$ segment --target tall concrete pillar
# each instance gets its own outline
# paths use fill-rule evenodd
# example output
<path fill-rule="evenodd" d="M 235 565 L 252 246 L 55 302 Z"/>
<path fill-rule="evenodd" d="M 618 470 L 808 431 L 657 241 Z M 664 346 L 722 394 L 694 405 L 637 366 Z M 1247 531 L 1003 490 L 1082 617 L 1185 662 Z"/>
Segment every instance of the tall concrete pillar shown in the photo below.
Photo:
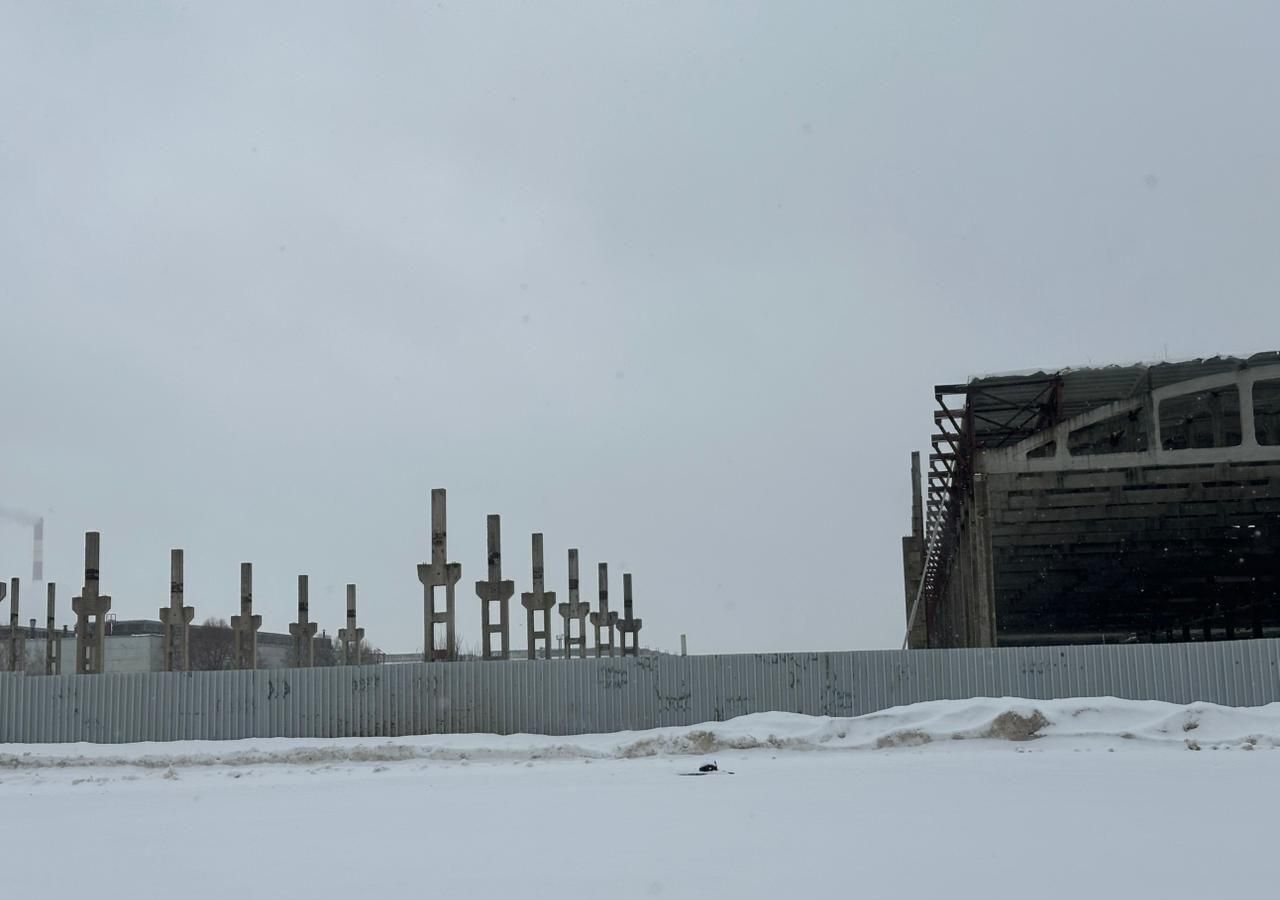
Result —
<path fill-rule="evenodd" d="M 339 629 L 339 638 L 342 648 L 343 664 L 348 665 L 361 665 L 361 645 L 364 635 L 364 629 L 357 626 L 356 598 L 356 585 L 347 583 L 346 590 L 346 627 Z"/>
<path fill-rule="evenodd" d="M 309 620 L 309 580 L 307 575 L 298 575 L 298 621 L 289 625 L 289 630 L 294 639 L 294 664 L 299 667 L 310 667 L 314 665 L 314 641 L 317 625 Z"/>
<path fill-rule="evenodd" d="M 25 635 L 20 626 L 20 611 L 19 607 L 20 589 L 20 579 L 14 576 L 10 583 L 10 598 L 11 602 L 9 636 L 9 649 L 10 669 L 14 672 L 25 672 Z"/>
<path fill-rule="evenodd" d="M 559 604 L 558 610 L 563 620 L 563 639 L 564 655 L 566 659 L 573 657 L 573 648 L 578 647 L 578 656 L 583 659 L 586 655 L 586 618 L 589 612 L 589 604 L 580 602 L 579 579 L 579 558 L 577 549 L 568 549 L 569 584 L 568 593 L 568 603 Z"/>
<path fill-rule="evenodd" d="M 105 670 L 105 636 L 104 617 L 111 607 L 111 597 L 100 593 L 99 559 L 100 555 L 100 533 L 87 531 L 85 538 L 85 555 L 84 582 L 81 595 L 73 599 L 73 610 L 77 615 L 76 632 L 76 674 L 99 674 Z"/>
<path fill-rule="evenodd" d="M 997 626 L 995 606 L 995 592 L 990 515 L 990 492 L 988 476 L 980 473 L 974 475 L 973 500 L 971 523 L 972 537 L 973 618 L 974 640 L 969 646 L 984 647 L 995 647 L 997 643 Z"/>
<path fill-rule="evenodd" d="M 168 606 L 160 608 L 159 617 L 164 627 L 164 661 L 165 671 L 188 671 L 190 667 L 189 654 L 189 627 L 194 617 L 194 607 L 183 606 L 184 596 L 184 570 L 183 549 L 171 549 L 171 572 L 170 601 Z"/>
<path fill-rule="evenodd" d="M 514 594 L 514 581 L 502 579 L 500 520 L 499 515 L 488 515 L 487 523 L 488 580 L 476 582 L 476 592 L 482 603 L 482 656 L 484 660 L 509 659 L 509 601 Z M 491 638 L 496 634 L 499 638 L 499 650 L 495 653 Z M 497 615 L 495 625 L 494 608 L 495 603 Z"/>
<path fill-rule="evenodd" d="M 55 618 L 56 608 L 56 586 L 55 582 L 48 582 L 47 587 L 47 610 L 45 671 L 47 675 L 62 674 L 61 633 L 56 630 Z"/>
<path fill-rule="evenodd" d="M 608 570 L 607 563 L 598 563 L 598 594 L 599 610 L 590 614 L 590 620 L 595 630 L 595 655 L 613 657 L 615 653 L 614 633 L 618 617 L 618 613 L 609 611 Z"/>
<path fill-rule="evenodd" d="M 543 535 L 535 532 L 532 536 L 532 574 L 533 588 L 531 592 L 521 593 L 521 601 L 527 612 L 527 652 L 529 660 L 537 658 L 539 645 L 541 645 L 543 658 L 549 659 L 553 658 L 552 645 L 551 611 L 555 606 L 555 592 L 545 591 L 543 557 Z M 541 628 L 537 627 L 540 620 Z"/>
<path fill-rule="evenodd" d="M 633 616 L 632 578 L 630 573 L 624 573 L 623 577 L 624 591 L 624 613 L 622 618 L 617 621 L 617 629 L 619 634 L 620 656 L 638 656 L 639 643 L 638 637 L 642 624 L 642 620 Z"/>
<path fill-rule="evenodd" d="M 461 564 L 447 562 L 446 505 L 446 490 L 432 489 L 432 562 L 417 565 L 418 578 L 424 587 L 424 660 L 430 662 L 451 659 L 456 655 L 455 608 L 455 587 L 461 576 Z M 443 645 L 436 639 L 436 624 L 445 624 L 446 633 Z M 436 588 L 444 587 L 444 609 L 437 607 Z"/>
<path fill-rule="evenodd" d="M 241 563 L 240 590 L 241 596 L 240 615 L 231 617 L 231 625 L 233 632 L 236 669 L 257 669 L 257 633 L 261 625 L 262 617 L 252 613 L 253 596 L 252 589 L 252 563 Z"/>
<path fill-rule="evenodd" d="M 911 456 L 912 512 L 911 534 L 902 540 L 907 628 L 907 647 L 912 650 L 927 647 L 927 622 L 924 610 L 920 608 L 921 598 L 920 584 L 924 573 L 926 550 L 924 532 L 923 500 L 921 481 L 921 457 L 919 452 L 913 452 Z"/>

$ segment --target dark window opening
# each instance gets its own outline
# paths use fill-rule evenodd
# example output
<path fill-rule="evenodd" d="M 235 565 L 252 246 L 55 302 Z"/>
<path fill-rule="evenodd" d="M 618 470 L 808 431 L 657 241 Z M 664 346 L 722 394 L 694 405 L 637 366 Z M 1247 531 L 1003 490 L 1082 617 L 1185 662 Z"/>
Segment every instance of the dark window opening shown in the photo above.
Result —
<path fill-rule="evenodd" d="M 1237 446 L 1241 443 L 1242 431 L 1240 412 L 1239 393 L 1236 387 L 1231 386 L 1167 399 L 1160 403 L 1160 423 L 1162 446 L 1164 450 L 1198 449 Z"/>
<path fill-rule="evenodd" d="M 1280 445 L 1280 378 L 1256 381 L 1253 387 L 1253 405 L 1255 425 L 1255 435 L 1258 444 L 1268 446 Z"/>
<path fill-rule="evenodd" d="M 1071 432 L 1068 441 L 1068 449 L 1071 455 L 1087 455 L 1138 452 L 1143 452 L 1148 448 L 1147 427 L 1147 416 L 1145 407 L 1140 407 L 1090 425 L 1084 426 Z"/>

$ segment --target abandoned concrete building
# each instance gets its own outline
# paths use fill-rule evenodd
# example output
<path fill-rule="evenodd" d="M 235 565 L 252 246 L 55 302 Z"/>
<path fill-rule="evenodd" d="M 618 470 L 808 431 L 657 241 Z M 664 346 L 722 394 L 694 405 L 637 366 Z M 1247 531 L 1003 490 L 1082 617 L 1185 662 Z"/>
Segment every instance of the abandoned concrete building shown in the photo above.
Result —
<path fill-rule="evenodd" d="M 912 454 L 912 531 L 903 541 L 908 646 L 922 648 L 1212 640 L 1280 636 L 1280 352 L 1268 352 L 1244 358 L 1218 357 L 1187 362 L 1101 367 L 989 377 L 935 387 L 933 448 L 923 488 L 919 454 Z"/>

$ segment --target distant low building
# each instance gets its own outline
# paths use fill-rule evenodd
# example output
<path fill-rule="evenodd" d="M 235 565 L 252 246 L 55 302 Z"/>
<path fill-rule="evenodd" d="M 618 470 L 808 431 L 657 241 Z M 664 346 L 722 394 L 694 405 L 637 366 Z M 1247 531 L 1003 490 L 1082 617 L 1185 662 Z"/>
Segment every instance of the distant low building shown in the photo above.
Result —
<path fill-rule="evenodd" d="M 106 672 L 147 672 L 164 670 L 163 634 L 164 626 L 156 620 L 113 620 L 108 618 L 106 625 L 104 665 Z M 294 641 L 290 635 L 259 631 L 257 635 L 259 668 L 281 668 L 289 665 Z M 25 638 L 26 672 L 44 673 L 48 635 L 46 628 L 22 628 Z M 61 644 L 62 674 L 72 674 L 75 668 L 76 640 L 73 628 L 65 627 L 56 635 Z M 210 631 L 206 626 L 191 625 L 191 643 L 198 644 L 202 635 Z M 0 653 L 7 651 L 9 628 L 4 626 L 0 628 Z M 200 668 L 222 668 L 214 665 L 205 665 Z"/>

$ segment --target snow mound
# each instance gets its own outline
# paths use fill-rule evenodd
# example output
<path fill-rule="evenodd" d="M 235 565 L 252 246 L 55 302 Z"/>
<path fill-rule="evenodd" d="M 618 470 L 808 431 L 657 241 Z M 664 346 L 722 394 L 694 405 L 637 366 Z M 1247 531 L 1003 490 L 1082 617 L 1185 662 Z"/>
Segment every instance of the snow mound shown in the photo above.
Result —
<path fill-rule="evenodd" d="M 748 715 L 724 722 L 611 734 L 562 737 L 535 735 L 432 735 L 391 738 L 295 739 L 281 738 L 226 741 L 182 741 L 165 743 L 0 745 L 0 769 L 57 768 L 114 766 L 159 769 L 203 766 L 318 765 L 425 760 L 450 761 L 510 761 L 570 759 L 619 759 L 706 754 L 729 750 L 870 751 L 968 742 L 968 746 L 1005 742 L 1037 741 L 1056 746 L 1116 746 L 1131 742 L 1199 750 L 1203 747 L 1251 749 L 1280 747 L 1280 703 L 1254 708 L 1230 708 L 1207 703 L 1181 704 L 1099 698 L 1035 701 L 1008 697 L 924 702 L 852 718 L 819 717 L 777 712 Z"/>

